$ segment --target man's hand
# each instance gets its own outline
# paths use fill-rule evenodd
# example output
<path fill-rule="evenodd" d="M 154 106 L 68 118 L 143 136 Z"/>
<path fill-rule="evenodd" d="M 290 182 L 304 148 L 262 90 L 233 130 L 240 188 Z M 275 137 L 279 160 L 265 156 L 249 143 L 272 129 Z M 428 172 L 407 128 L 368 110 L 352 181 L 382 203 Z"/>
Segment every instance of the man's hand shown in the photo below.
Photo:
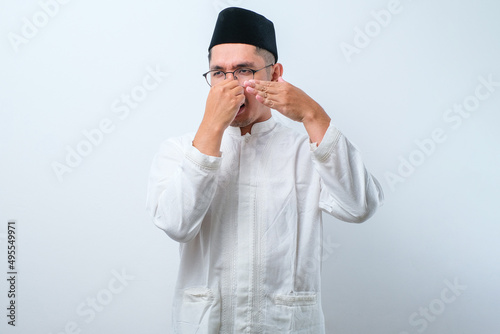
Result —
<path fill-rule="evenodd" d="M 309 135 L 311 142 L 320 143 L 330 123 L 330 118 L 321 106 L 304 92 L 300 89 L 285 81 L 280 76 L 277 82 L 254 80 L 245 81 L 244 85 L 247 92 L 254 95 L 259 102 L 279 112 L 290 119 L 303 123 Z"/>
<path fill-rule="evenodd" d="M 202 123 L 206 123 L 214 130 L 223 132 L 231 123 L 234 119 L 240 107 L 245 102 L 244 88 L 240 86 L 238 80 L 225 80 L 211 87 L 206 103 L 205 114 Z"/>
<path fill-rule="evenodd" d="M 240 86 L 237 80 L 225 80 L 211 87 L 207 100 L 204 117 L 193 141 L 193 145 L 202 153 L 214 156 L 220 156 L 220 148 L 223 132 L 231 123 L 234 119 L 240 107 L 245 102 L 244 88 Z"/>

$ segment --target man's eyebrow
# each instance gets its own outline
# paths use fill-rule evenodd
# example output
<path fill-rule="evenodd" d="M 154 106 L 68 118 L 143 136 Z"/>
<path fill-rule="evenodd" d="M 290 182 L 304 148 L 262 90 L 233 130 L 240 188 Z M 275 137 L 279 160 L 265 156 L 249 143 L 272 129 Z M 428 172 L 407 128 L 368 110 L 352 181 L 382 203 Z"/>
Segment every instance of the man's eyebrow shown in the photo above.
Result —
<path fill-rule="evenodd" d="M 235 66 L 234 68 L 241 68 L 245 67 L 247 68 L 251 68 L 255 67 L 255 64 L 252 62 L 243 62 L 245 63 L 240 63 Z M 224 70 L 224 68 L 218 65 L 215 65 L 210 67 L 211 70 Z"/>
<path fill-rule="evenodd" d="M 250 67 L 251 68 L 255 66 L 255 64 L 251 62 L 244 62 L 246 63 L 241 63 L 235 66 L 238 68 L 246 67 Z"/>

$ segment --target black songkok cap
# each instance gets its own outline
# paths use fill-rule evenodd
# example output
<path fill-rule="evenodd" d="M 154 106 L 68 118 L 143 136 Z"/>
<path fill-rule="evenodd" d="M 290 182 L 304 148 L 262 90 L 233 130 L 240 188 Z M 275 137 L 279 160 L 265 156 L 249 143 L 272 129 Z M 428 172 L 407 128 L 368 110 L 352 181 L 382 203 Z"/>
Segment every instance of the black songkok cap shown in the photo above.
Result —
<path fill-rule="evenodd" d="M 263 16 L 250 10 L 234 7 L 230 7 L 220 11 L 216 24 L 210 45 L 208 51 L 215 45 L 228 43 L 239 43 L 253 45 L 271 52 L 274 55 L 276 63 L 278 59 L 277 47 L 274 26 L 272 22 Z"/>

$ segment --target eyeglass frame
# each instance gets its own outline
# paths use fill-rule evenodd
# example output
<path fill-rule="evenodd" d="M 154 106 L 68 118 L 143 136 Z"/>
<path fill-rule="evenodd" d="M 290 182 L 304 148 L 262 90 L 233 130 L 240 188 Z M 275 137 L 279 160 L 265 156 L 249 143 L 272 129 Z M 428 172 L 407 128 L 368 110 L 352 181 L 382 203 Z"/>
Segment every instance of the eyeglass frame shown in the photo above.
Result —
<path fill-rule="evenodd" d="M 227 72 L 220 70 L 210 70 L 203 74 L 201 75 L 206 78 L 205 79 L 207 83 L 211 88 L 212 86 L 207 77 L 207 75 L 211 72 L 222 72 L 224 75 L 224 80 L 228 79 L 227 78 L 227 74 L 231 73 L 233 76 L 233 78 L 238 79 L 235 75 L 234 73 L 242 69 L 246 69 L 251 71 L 252 73 L 252 80 L 254 77 L 256 72 L 260 71 L 271 66 L 272 66 L 276 65 L 274 63 L 272 64 L 266 65 L 266 66 L 260 69 L 256 70 L 250 68 L 244 67 L 239 68 L 233 71 L 227 71 Z"/>

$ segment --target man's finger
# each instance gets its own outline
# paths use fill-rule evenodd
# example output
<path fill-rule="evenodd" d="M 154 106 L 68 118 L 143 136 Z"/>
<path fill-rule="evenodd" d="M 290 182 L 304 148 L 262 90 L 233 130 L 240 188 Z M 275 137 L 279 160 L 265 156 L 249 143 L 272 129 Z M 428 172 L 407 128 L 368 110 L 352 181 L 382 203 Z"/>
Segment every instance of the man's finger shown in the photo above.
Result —
<path fill-rule="evenodd" d="M 263 96 L 259 95 L 256 96 L 257 101 L 263 104 L 268 107 L 273 108 L 275 107 L 276 103 L 276 102 L 268 97 L 269 98 L 264 98 Z"/>
<path fill-rule="evenodd" d="M 247 92 L 248 92 L 254 95 L 258 95 L 262 96 L 267 97 L 270 95 L 275 95 L 279 92 L 276 88 L 266 84 L 256 84 L 255 87 L 249 86 L 247 84 L 246 88 Z"/>
<path fill-rule="evenodd" d="M 266 99 L 273 95 L 270 92 L 266 91 L 261 91 L 251 87 L 247 87 L 246 90 L 249 93 L 255 96 L 257 97 L 255 98 L 261 98 Z"/>
<path fill-rule="evenodd" d="M 237 87 L 232 88 L 232 92 L 233 90 L 236 94 L 237 95 L 238 95 L 244 94 L 245 89 L 244 88 L 240 86 L 235 86 Z"/>
<path fill-rule="evenodd" d="M 240 86 L 237 80 L 231 80 L 226 83 L 224 83 L 229 90 L 234 93 L 238 95 L 244 93 L 244 87 Z"/>
<path fill-rule="evenodd" d="M 252 87 L 260 91 L 265 92 L 272 93 L 276 93 L 277 89 L 277 83 L 275 82 L 270 81 L 250 80 L 251 86 Z"/>
<path fill-rule="evenodd" d="M 276 85 L 276 82 L 269 81 L 265 81 L 253 79 L 244 82 L 244 86 L 248 87 L 249 86 L 254 88 L 263 89 L 269 89 L 275 85 Z"/>

